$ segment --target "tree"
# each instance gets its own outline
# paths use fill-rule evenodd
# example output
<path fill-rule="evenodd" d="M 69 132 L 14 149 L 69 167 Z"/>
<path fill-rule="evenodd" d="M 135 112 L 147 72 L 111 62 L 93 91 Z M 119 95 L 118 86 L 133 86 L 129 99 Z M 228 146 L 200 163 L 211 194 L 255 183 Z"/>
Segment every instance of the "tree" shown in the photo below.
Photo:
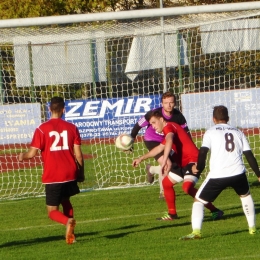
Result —
<path fill-rule="evenodd" d="M 132 10 L 154 8 L 160 8 L 160 0 L 18 0 L 0 0 L 0 19 L 26 18 L 31 17 L 42 17 L 47 16 L 89 13 L 96 12 L 115 11 Z M 241 2 L 241 0 L 181 0 L 177 1 L 173 0 L 162 0 L 164 8 L 165 7 L 184 6 L 208 4 L 228 3 Z M 251 0 L 244 1 L 243 2 L 253 1 Z"/>
<path fill-rule="evenodd" d="M 64 15 L 91 12 L 93 5 L 92 1 L 84 0 L 18 0 L 20 1 L 14 0 L 1 0 L 0 5 L 0 19 L 24 18 L 33 17 L 40 17 L 58 15 Z"/>

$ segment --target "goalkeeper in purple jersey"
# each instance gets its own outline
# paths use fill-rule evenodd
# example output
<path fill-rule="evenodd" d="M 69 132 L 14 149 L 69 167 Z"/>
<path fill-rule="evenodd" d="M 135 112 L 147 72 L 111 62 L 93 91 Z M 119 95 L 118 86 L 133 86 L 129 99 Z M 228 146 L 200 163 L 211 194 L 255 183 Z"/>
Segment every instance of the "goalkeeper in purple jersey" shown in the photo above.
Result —
<path fill-rule="evenodd" d="M 165 137 L 161 134 L 156 132 L 149 123 L 148 118 L 151 111 L 156 110 L 160 110 L 165 120 L 170 122 L 174 122 L 180 125 L 191 137 L 187 123 L 185 118 L 179 110 L 175 108 L 176 102 L 176 98 L 174 94 L 169 91 L 162 94 L 161 101 L 162 106 L 154 109 L 148 112 L 142 117 L 138 121 L 134 126 L 131 132 L 131 136 L 135 139 L 137 135 L 141 128 L 147 127 L 144 136 L 144 142 L 146 146 L 149 151 L 160 144 Z M 154 157 L 159 164 L 159 166 L 152 166 L 148 164 L 146 167 L 147 176 L 148 182 L 153 183 L 154 179 L 154 174 L 159 174 L 160 194 L 159 198 L 164 199 L 163 189 L 162 185 L 162 181 L 164 176 L 162 173 L 160 165 L 163 159 L 163 151 Z"/>

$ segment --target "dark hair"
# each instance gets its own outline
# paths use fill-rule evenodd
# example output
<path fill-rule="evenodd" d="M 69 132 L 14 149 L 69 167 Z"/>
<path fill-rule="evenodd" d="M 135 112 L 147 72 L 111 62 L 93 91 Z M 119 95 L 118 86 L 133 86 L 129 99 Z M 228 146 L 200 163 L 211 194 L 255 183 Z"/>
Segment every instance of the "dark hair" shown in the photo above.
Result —
<path fill-rule="evenodd" d="M 227 107 L 223 106 L 224 105 L 220 105 L 218 106 L 214 106 L 213 111 L 213 116 L 216 120 L 220 121 L 224 121 L 228 122 L 229 120 L 228 110 Z"/>
<path fill-rule="evenodd" d="M 164 101 L 162 100 L 166 98 L 173 97 L 174 98 L 174 102 L 176 102 L 176 97 L 172 92 L 168 91 L 164 93 L 163 93 L 161 98 L 161 102 Z"/>
<path fill-rule="evenodd" d="M 150 111 L 147 115 L 147 120 L 150 121 L 151 117 L 154 117 L 159 118 L 163 117 L 161 110 L 154 110 Z"/>
<path fill-rule="evenodd" d="M 61 97 L 53 97 L 50 102 L 50 110 L 53 112 L 62 112 L 63 108 L 64 110 L 65 104 L 64 99 Z"/>

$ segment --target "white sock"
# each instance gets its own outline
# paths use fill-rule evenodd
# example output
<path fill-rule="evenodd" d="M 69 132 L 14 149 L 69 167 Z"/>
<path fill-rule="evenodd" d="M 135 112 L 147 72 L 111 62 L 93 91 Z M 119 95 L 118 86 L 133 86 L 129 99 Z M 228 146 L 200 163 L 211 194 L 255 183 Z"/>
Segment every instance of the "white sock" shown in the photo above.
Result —
<path fill-rule="evenodd" d="M 160 193 L 163 193 L 164 189 L 163 191 L 162 178 L 162 173 L 161 175 L 162 170 L 160 165 L 156 166 L 151 166 L 149 170 L 150 173 L 154 175 L 157 174 L 159 175 L 159 179 Z"/>
<path fill-rule="evenodd" d="M 204 216 L 204 204 L 196 201 L 196 202 L 193 203 L 192 211 L 192 215 L 191 219 L 192 223 L 192 227 L 193 231 L 196 230 L 201 230 L 202 226 L 202 224 Z"/>
<path fill-rule="evenodd" d="M 159 183 L 160 189 L 160 193 L 163 193 L 164 191 L 162 182 L 163 178 L 162 174 L 160 172 L 159 174 Z"/>
<path fill-rule="evenodd" d="M 244 197 L 240 197 L 242 204 L 243 210 L 247 220 L 249 228 L 250 227 L 254 227 L 255 225 L 255 209 L 253 200 L 251 194 L 247 195 L 249 196 Z"/>
<path fill-rule="evenodd" d="M 159 165 L 157 166 L 151 166 L 149 170 L 150 173 L 153 174 L 160 174 L 161 172 L 161 166 Z"/>

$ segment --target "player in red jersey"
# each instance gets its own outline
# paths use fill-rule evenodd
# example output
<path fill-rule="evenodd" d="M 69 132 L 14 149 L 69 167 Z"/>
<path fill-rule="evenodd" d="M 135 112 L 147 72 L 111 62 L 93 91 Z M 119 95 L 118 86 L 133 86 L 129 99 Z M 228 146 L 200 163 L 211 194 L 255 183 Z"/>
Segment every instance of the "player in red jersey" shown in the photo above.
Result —
<path fill-rule="evenodd" d="M 80 182 L 84 181 L 84 163 L 81 148 L 81 140 L 78 129 L 74 124 L 67 122 L 62 119 L 62 116 L 65 111 L 65 103 L 62 97 L 52 97 L 50 104 L 51 119 L 43 123 L 35 130 L 29 150 L 27 152 L 19 154 L 19 161 L 32 158 L 37 155 L 37 154 L 40 149 L 42 158 L 44 164 L 42 178 L 42 183 L 45 184 L 46 200 L 47 210 L 49 218 L 66 226 L 66 242 L 70 244 L 75 242 L 74 229 L 76 222 L 73 216 L 73 208 L 70 201 L 70 197 L 80 192 L 76 181 Z M 59 211 L 59 205 L 61 204 L 63 208 L 63 213 Z"/>
<path fill-rule="evenodd" d="M 176 183 L 183 182 L 182 188 L 185 193 L 188 194 L 194 198 L 198 189 L 194 188 L 194 187 L 200 176 L 200 172 L 195 174 L 192 173 L 192 167 L 197 161 L 199 151 L 188 134 L 183 129 L 180 125 L 172 122 L 167 122 L 159 111 L 154 111 L 150 113 L 149 122 L 155 130 L 155 131 L 164 135 L 164 139 L 161 144 L 139 158 L 135 159 L 133 163 L 134 168 L 144 160 L 164 151 L 163 158 L 161 165 L 164 173 L 166 176 L 163 180 L 163 185 L 165 198 L 168 208 L 168 212 L 162 217 L 157 220 L 173 220 L 178 218 L 175 203 L 175 192 L 173 187 Z M 221 218 L 224 213 L 209 202 L 206 206 L 212 213 L 212 219 L 217 220 Z M 168 159 L 169 155 L 173 162 L 170 166 L 168 163 Z"/>
<path fill-rule="evenodd" d="M 176 108 L 175 109 L 176 103 L 176 96 L 172 92 L 168 91 L 162 94 L 161 99 L 161 106 L 153 109 L 149 111 L 143 116 L 142 116 L 134 126 L 131 132 L 131 136 L 135 139 L 141 129 L 147 127 L 143 136 L 145 145 L 149 151 L 161 143 L 164 137 L 160 134 L 155 131 L 149 122 L 148 118 L 150 113 L 155 110 L 160 111 L 166 121 L 170 122 L 174 122 L 180 125 L 191 137 L 187 123 L 185 118 L 183 114 Z M 159 198 L 161 199 L 165 199 L 164 196 L 163 187 L 162 183 L 163 177 L 160 165 L 163 157 L 163 152 L 157 155 L 153 158 L 160 164 L 157 166 L 152 166 L 148 163 L 146 166 L 147 179 L 149 183 L 153 183 L 154 181 L 155 174 L 158 174 L 159 178 L 160 193 Z"/>

